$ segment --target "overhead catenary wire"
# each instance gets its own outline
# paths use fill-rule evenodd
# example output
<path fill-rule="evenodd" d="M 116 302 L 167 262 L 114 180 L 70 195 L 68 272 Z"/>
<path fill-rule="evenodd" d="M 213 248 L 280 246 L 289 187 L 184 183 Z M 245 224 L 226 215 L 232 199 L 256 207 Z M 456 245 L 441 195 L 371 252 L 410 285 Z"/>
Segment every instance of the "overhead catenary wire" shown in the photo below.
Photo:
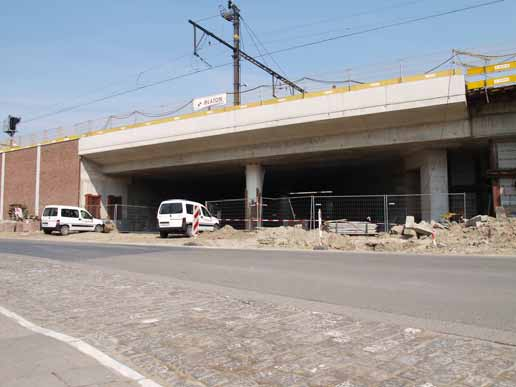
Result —
<path fill-rule="evenodd" d="M 246 20 L 241 16 L 244 26 L 247 30 L 253 41 L 254 42 L 260 56 L 265 60 L 266 55 L 270 57 L 270 58 L 278 68 L 283 74 L 284 75 L 286 75 L 286 72 L 271 54 L 259 38 L 258 36 Z M 261 49 L 260 51 L 260 46 L 262 47 L 265 53 L 266 54 L 262 54 Z M 267 62 L 266 63 L 268 66 Z"/>
<path fill-rule="evenodd" d="M 295 25 L 291 25 L 283 28 L 275 29 L 268 31 L 270 35 L 271 34 L 275 35 L 280 32 L 286 31 L 290 31 L 303 28 L 304 29 L 315 25 L 328 23 L 334 21 L 340 21 L 353 18 L 372 14 L 376 14 L 383 11 L 405 7 L 415 4 L 428 1 L 426 0 L 412 0 L 410 1 L 406 1 L 400 2 L 382 7 L 377 7 L 373 10 L 369 10 L 352 13 L 341 16 L 328 18 L 312 22 L 299 24 Z"/>
<path fill-rule="evenodd" d="M 454 60 L 457 55 L 454 53 L 453 55 L 444 61 L 435 66 L 430 69 L 426 71 L 425 70 L 425 74 L 431 73 L 439 68 L 452 61 Z"/>
<path fill-rule="evenodd" d="M 492 0 L 465 7 L 453 9 L 448 11 L 412 18 L 397 22 L 382 25 L 345 34 L 335 36 L 328 38 L 292 46 L 272 51 L 270 54 L 274 54 L 281 53 L 308 47 L 320 44 L 355 36 L 387 29 L 418 22 L 458 13 L 480 8 L 503 2 L 506 0 Z"/>
<path fill-rule="evenodd" d="M 267 55 L 272 55 L 291 51 L 342 39 L 405 25 L 467 11 L 504 2 L 504 0 L 493 0 L 473 5 L 442 12 L 409 19 L 393 23 L 385 24 L 371 28 L 335 36 L 328 38 L 314 41 L 270 51 Z M 197 74 L 231 65 L 232 62 L 212 66 L 211 68 L 199 69 L 143 85 L 117 92 L 79 104 L 74 105 L 62 108 L 55 111 L 30 118 L 23 121 L 26 123 L 70 111 L 82 107 L 87 106 L 113 98 L 131 93 L 190 76 Z M 259 54 L 257 58 L 263 57 L 266 54 Z"/>
<path fill-rule="evenodd" d="M 212 70 L 217 68 L 221 68 L 232 64 L 232 62 L 213 66 L 209 68 L 195 70 L 190 72 L 184 73 L 180 75 L 164 79 L 147 84 L 111 94 L 79 104 L 66 107 L 59 110 L 31 118 L 25 121 L 26 123 L 45 118 L 58 114 L 66 112 L 77 109 L 77 108 L 87 106 L 113 98 L 130 93 L 152 87 L 169 82 Z"/>

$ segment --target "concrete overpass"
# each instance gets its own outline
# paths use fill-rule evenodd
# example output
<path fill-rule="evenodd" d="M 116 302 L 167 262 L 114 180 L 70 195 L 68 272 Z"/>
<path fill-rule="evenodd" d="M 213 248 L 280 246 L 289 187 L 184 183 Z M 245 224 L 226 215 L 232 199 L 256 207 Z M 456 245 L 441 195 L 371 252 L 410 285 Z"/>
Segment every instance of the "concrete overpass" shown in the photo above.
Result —
<path fill-rule="evenodd" d="M 446 172 L 434 168 L 447 168 L 445 143 L 472 137 L 472 128 L 468 116 L 464 76 L 451 72 L 443 72 L 397 82 L 375 83 L 352 89 L 342 88 L 301 96 L 273 100 L 262 103 L 199 113 L 146 123 L 137 127 L 120 129 L 80 139 L 79 152 L 83 159 L 84 169 L 83 192 L 113 190 L 119 182 L 119 193 L 128 197 L 123 176 L 143 174 L 150 175 L 165 170 L 171 175 L 186 167 L 242 165 L 246 167 L 246 188 L 248 200 L 257 200 L 263 192 L 264 166 L 281 162 L 293 164 L 307 158 L 342 158 L 369 149 L 400 150 L 411 144 L 412 151 L 403 151 L 409 162 L 409 167 L 422 168 L 421 185 L 425 192 L 448 192 Z M 446 204 L 435 204 L 435 214 L 447 209 Z M 426 153 L 419 153 L 420 149 L 427 149 Z"/>
<path fill-rule="evenodd" d="M 452 70 L 340 88 L 333 88 L 325 91 L 176 116 L 125 127 L 114 128 L 61 138 L 51 143 L 76 141 L 80 160 L 79 204 L 85 205 L 86 195 L 100 196 L 104 211 L 109 198 L 116 198 L 116 203 L 150 205 L 167 198 L 184 196 L 200 200 L 245 196 L 250 204 L 259 201 L 263 194 L 278 196 L 297 190 L 330 189 L 339 194 L 429 193 L 470 192 L 476 194 L 475 211 L 486 212 L 489 201 L 512 195 L 513 175 L 506 176 L 507 170 L 516 167 L 516 132 L 516 93 L 513 87 L 486 89 L 484 84 L 471 89 L 460 71 Z M 447 196 L 437 195 L 423 203 L 431 217 L 436 218 L 448 210 Z M 498 192 L 489 193 L 491 181 L 498 186 Z M 32 157 L 39 163 L 40 144 Z"/>

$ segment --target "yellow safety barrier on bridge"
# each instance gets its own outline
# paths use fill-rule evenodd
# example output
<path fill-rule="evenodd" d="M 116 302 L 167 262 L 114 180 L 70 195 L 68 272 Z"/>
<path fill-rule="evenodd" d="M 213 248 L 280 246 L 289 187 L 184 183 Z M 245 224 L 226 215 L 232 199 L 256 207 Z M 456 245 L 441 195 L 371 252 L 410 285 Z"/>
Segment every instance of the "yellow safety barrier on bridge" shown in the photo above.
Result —
<path fill-rule="evenodd" d="M 504 77 L 492 78 L 485 80 L 481 80 L 477 81 L 467 82 L 467 89 L 470 90 L 495 87 L 512 83 L 516 83 L 516 74 L 505 76 Z"/>
<path fill-rule="evenodd" d="M 486 74 L 491 73 L 510 71 L 516 69 L 516 61 L 511 61 L 513 62 L 508 62 L 492 65 L 480 67 L 474 67 L 467 69 L 466 75 L 471 76 Z"/>

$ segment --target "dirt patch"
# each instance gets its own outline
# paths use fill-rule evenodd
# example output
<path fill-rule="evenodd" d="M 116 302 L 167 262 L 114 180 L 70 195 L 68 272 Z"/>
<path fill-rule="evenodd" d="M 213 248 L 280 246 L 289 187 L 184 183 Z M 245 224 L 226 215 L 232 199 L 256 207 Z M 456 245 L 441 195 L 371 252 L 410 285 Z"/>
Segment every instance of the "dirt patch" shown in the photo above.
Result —
<path fill-rule="evenodd" d="M 516 254 L 516 219 L 497 220 L 493 218 L 487 218 L 486 222 L 479 223 L 474 227 L 467 227 L 463 224 L 434 225 L 435 236 L 435 243 L 430 235 L 426 236 L 418 236 L 410 230 L 393 234 L 382 233 L 375 236 L 347 236 L 323 231 L 321 241 L 317 230 L 307 231 L 297 227 L 287 227 L 267 228 L 251 232 L 236 230 L 229 225 L 216 232 L 203 234 L 197 239 L 198 244 L 205 246 L 230 247 L 238 247 L 242 248 L 255 247 L 289 248 L 298 249 L 313 249 L 321 244 L 329 249 L 347 251 L 372 251 L 426 253 L 459 254 L 512 255 Z"/>

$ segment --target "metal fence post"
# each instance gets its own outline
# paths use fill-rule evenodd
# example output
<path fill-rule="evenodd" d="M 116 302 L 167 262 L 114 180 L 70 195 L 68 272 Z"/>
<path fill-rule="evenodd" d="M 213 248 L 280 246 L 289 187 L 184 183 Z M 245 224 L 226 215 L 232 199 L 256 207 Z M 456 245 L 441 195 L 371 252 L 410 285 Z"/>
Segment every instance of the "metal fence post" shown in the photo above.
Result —
<path fill-rule="evenodd" d="M 389 223 L 388 204 L 388 195 L 384 195 L 384 232 L 388 232 L 389 228 Z"/>
<path fill-rule="evenodd" d="M 313 229 L 315 225 L 315 199 L 313 195 L 311 197 L 310 220 L 310 229 Z"/>
<path fill-rule="evenodd" d="M 113 220 L 115 224 L 117 223 L 118 211 L 118 204 L 115 204 L 113 217 L 114 218 Z"/>
<path fill-rule="evenodd" d="M 464 191 L 463 196 L 464 207 L 463 214 L 463 218 L 466 219 L 467 219 L 466 213 L 467 203 L 466 198 L 466 194 Z"/>

